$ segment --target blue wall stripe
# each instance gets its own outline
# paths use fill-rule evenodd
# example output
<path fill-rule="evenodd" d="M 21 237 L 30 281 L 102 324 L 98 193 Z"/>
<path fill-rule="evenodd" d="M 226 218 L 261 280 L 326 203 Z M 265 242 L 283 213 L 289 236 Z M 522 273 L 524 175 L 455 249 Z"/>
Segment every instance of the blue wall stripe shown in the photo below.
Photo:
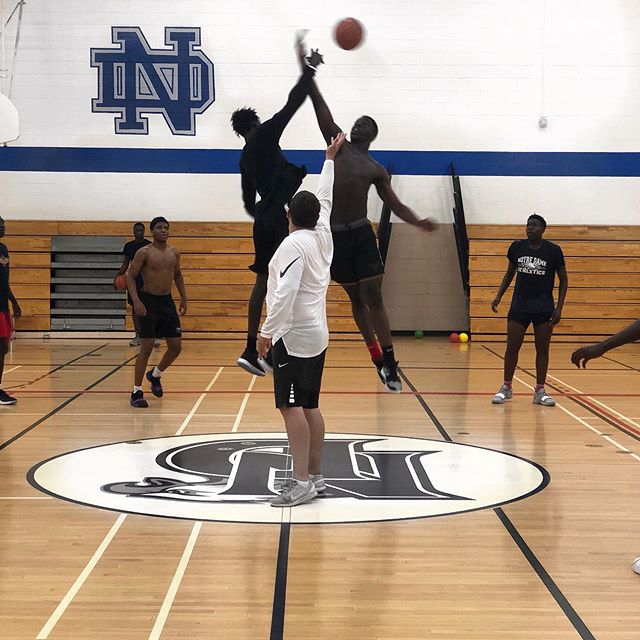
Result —
<path fill-rule="evenodd" d="M 450 162 L 454 163 L 459 175 L 476 176 L 581 176 L 640 177 L 640 153 L 632 152 L 617 153 L 603 152 L 490 152 L 460 151 L 372 151 L 372 156 L 397 175 L 448 175 Z M 237 174 L 240 149 L 151 149 L 129 148 L 19 147 L 0 147 L 0 171 L 74 172 L 213 174 Z M 295 164 L 306 164 L 310 173 L 319 173 L 324 156 L 321 150 L 293 150 L 284 152 Z"/>

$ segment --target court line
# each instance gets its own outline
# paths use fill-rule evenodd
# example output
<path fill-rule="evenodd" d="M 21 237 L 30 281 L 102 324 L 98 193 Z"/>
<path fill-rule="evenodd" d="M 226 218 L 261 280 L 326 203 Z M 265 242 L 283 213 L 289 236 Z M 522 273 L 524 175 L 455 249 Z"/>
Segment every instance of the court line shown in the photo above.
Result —
<path fill-rule="evenodd" d="M 203 523 L 200 521 L 195 522 L 179 563 L 171 583 L 157 617 L 153 628 L 149 636 L 149 640 L 157 640 L 159 639 L 173 603 L 178 590 L 187 567 L 200 532 Z"/>
<path fill-rule="evenodd" d="M 209 391 L 218 379 L 223 371 L 223 367 L 220 367 L 217 372 L 214 376 L 205 390 L 200 396 L 176 433 L 175 435 L 178 436 L 182 434 L 184 430 L 191 420 L 193 416 L 204 399 Z"/>
<path fill-rule="evenodd" d="M 23 387 L 31 385 L 80 360 L 85 357 L 89 356 L 98 351 L 108 346 L 108 342 L 99 346 L 58 366 L 30 381 L 9 387 L 7 388 L 14 391 Z M 117 366 L 115 365 L 101 365 L 104 366 Z"/>
<path fill-rule="evenodd" d="M 129 361 L 137 357 L 138 356 L 132 356 L 132 357 L 113 369 L 108 373 L 81 391 L 77 393 L 60 404 L 44 416 L 27 427 L 0 445 L 0 451 L 1 451 L 17 440 L 31 431 L 47 420 L 75 400 L 83 395 L 86 390 L 87 392 L 120 370 Z"/>
<path fill-rule="evenodd" d="M 252 378 L 247 389 L 232 428 L 231 431 L 233 433 L 237 432 L 238 427 L 242 418 L 247 404 L 254 386 L 257 376 L 253 375 L 252 374 Z"/>
<path fill-rule="evenodd" d="M 4 370 L 3 372 L 3 376 L 5 376 L 13 371 L 14 371 L 20 368 L 23 365 L 18 365 L 11 368 L 12 369 Z"/>
<path fill-rule="evenodd" d="M 87 579 L 108 547 L 113 538 L 122 524 L 126 519 L 128 514 L 121 514 L 105 537 L 94 554 L 65 596 L 58 605 L 52 615 L 42 629 L 36 640 L 45 640 L 51 632 Z M 185 419 L 175 435 L 179 435 L 184 429 L 189 422 Z M 218 378 L 223 368 L 222 366 L 215 375 L 209 386 Z M 189 412 L 189 416 L 193 417 L 193 412 Z M 202 402 L 201 397 L 196 404 Z M 131 358 L 137 358 L 137 354 Z"/>
<path fill-rule="evenodd" d="M 596 640 L 577 612 L 546 570 L 535 554 L 527 544 L 522 536 L 500 507 L 492 509 L 511 537 L 554 600 L 583 640 Z M 440 421 L 421 396 L 416 395 L 416 399 L 421 399 L 421 404 L 440 433 L 446 435 L 446 439 L 450 442 L 454 442 Z M 398 368 L 400 374 L 409 386 L 413 386 L 402 370 Z"/>
<path fill-rule="evenodd" d="M 97 564 L 112 540 L 115 536 L 126 518 L 126 514 L 121 514 L 111 528 L 83 570 L 65 596 L 60 602 L 51 616 L 45 624 L 36 638 L 36 640 L 46 640 L 57 623 L 94 568 Z"/>

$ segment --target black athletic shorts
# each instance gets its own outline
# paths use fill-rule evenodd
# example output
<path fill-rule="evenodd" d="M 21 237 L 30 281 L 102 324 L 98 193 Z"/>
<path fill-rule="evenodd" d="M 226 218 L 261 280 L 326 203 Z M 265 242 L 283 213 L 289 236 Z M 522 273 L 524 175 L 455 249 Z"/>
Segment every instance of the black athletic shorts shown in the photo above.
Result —
<path fill-rule="evenodd" d="M 317 356 L 306 358 L 297 357 L 289 355 L 282 339 L 279 339 L 272 348 L 275 403 L 277 408 L 288 407 L 301 407 L 309 409 L 317 408 L 318 404 L 325 358 L 326 350 Z"/>
<path fill-rule="evenodd" d="M 510 309 L 507 317 L 508 321 L 514 321 L 520 324 L 526 328 L 532 323 L 534 327 L 549 321 L 553 312 L 534 313 L 526 312 Z"/>
<path fill-rule="evenodd" d="M 141 292 L 140 297 L 141 302 L 145 305 L 146 311 L 146 316 L 139 317 L 140 338 L 144 339 L 157 338 L 172 338 L 181 337 L 181 327 L 179 317 L 173 300 L 171 294 L 163 295 L 153 295 L 146 292 Z"/>
<path fill-rule="evenodd" d="M 332 233 L 334 245 L 334 253 L 331 268 L 331 276 L 334 281 L 340 284 L 354 284 L 366 279 L 383 274 L 384 270 L 375 234 L 371 225 L 367 223 L 356 228 L 336 231 L 332 229 Z"/>
<path fill-rule="evenodd" d="M 253 237 L 255 257 L 255 262 L 248 268 L 257 274 L 268 274 L 268 266 L 271 259 L 282 242 L 289 234 L 288 222 L 283 205 L 275 205 L 260 211 L 260 202 L 258 207 L 253 227 Z"/>

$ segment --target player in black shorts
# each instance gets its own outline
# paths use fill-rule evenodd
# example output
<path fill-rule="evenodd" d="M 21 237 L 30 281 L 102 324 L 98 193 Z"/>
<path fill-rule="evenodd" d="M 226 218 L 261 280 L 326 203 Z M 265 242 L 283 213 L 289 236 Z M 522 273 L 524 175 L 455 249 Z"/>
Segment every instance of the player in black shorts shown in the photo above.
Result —
<path fill-rule="evenodd" d="M 350 299 L 354 319 L 362 335 L 381 381 L 389 392 L 401 392 L 402 386 L 392 341 L 391 329 L 382 295 L 383 266 L 374 232 L 367 216 L 367 204 L 370 187 L 374 185 L 380 198 L 400 219 L 426 231 L 434 231 L 436 222 L 430 218 L 419 219 L 413 211 L 401 201 L 392 189 L 388 172 L 369 154 L 369 147 L 378 134 L 377 123 L 369 116 L 360 116 L 351 128 L 350 140 L 343 144 L 336 158 L 336 174 L 331 222 L 334 245 L 334 254 L 331 270 L 332 279 L 342 285 Z M 313 80 L 310 93 L 320 130 L 327 143 L 342 131 L 335 121 L 315 82 Z M 304 60 L 303 48 L 299 50 L 301 64 Z"/>
<path fill-rule="evenodd" d="M 139 317 L 141 348 L 136 360 L 134 385 L 130 400 L 132 407 L 145 408 L 149 406 L 143 395 L 142 385 L 144 376 L 150 384 L 153 395 L 160 398 L 163 394 L 161 376 L 181 352 L 181 325 L 171 293 L 172 284 L 174 281 L 180 295 L 180 312 L 183 316 L 187 311 L 187 297 L 180 265 L 180 253 L 176 248 L 167 244 L 169 233 L 169 222 L 163 217 L 156 217 L 151 222 L 150 228 L 153 236 L 153 243 L 141 248 L 136 254 L 127 273 L 127 286 L 133 302 L 135 312 Z M 166 338 L 167 349 L 159 364 L 145 374 L 145 370 L 156 338 Z M 144 284 L 144 290 L 139 292 L 136 285 L 136 277 L 142 272 Z"/>
<path fill-rule="evenodd" d="M 118 272 L 114 278 L 114 288 L 116 278 L 121 275 L 124 275 L 128 269 L 137 251 L 151 242 L 145 238 L 145 224 L 138 222 L 133 225 L 133 231 L 134 239 L 125 244 L 122 251 L 123 255 L 123 262 Z M 135 329 L 135 335 L 128 345 L 132 346 L 140 346 L 140 337 L 138 317 L 134 312 L 133 306 L 133 302 L 129 293 L 127 293 L 127 301 L 131 308 L 132 319 Z M 140 273 L 136 279 L 136 285 L 139 292 L 143 290 L 143 280 Z M 160 341 L 156 340 L 154 346 L 160 346 Z"/>
<path fill-rule="evenodd" d="M 540 215 L 534 214 L 528 218 L 526 229 L 527 239 L 513 242 L 507 252 L 508 267 L 492 306 L 493 313 L 497 313 L 499 303 L 517 272 L 516 283 L 507 322 L 507 345 L 504 360 L 504 380 L 499 390 L 492 398 L 492 404 L 501 404 L 512 398 L 512 380 L 517 365 L 519 352 L 528 326 L 533 323 L 536 352 L 536 385 L 532 403 L 547 406 L 555 406 L 555 401 L 545 393 L 544 387 L 548 368 L 550 342 L 553 328 L 560 320 L 568 286 L 568 280 L 563 253 L 560 246 L 542 239 L 546 226 L 546 221 Z M 554 304 L 553 291 L 556 272 L 559 280 L 558 303 Z"/>
<path fill-rule="evenodd" d="M 299 188 L 306 173 L 306 168 L 293 165 L 285 159 L 279 145 L 280 138 L 286 126 L 307 97 L 311 81 L 322 58 L 318 52 L 313 52 L 298 81 L 289 94 L 287 102 L 283 108 L 270 119 L 262 124 L 254 109 L 248 108 L 238 109 L 232 115 L 231 121 L 234 132 L 246 140 L 240 159 L 243 201 L 247 213 L 254 218 L 253 234 L 255 261 L 249 268 L 257 275 L 248 306 L 248 325 L 246 349 L 237 361 L 238 365 L 250 373 L 263 377 L 266 373 L 259 362 L 256 344 L 260 319 L 266 295 L 269 262 L 282 241 L 288 234 L 288 224 L 285 212 L 285 206 Z M 261 199 L 256 204 L 256 191 Z"/>

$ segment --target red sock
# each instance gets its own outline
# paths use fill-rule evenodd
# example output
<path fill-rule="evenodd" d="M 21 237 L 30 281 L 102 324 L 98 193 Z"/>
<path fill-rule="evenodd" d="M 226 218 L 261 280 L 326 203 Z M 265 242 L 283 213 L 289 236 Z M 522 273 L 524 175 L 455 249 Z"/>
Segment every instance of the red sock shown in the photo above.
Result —
<path fill-rule="evenodd" d="M 370 344 L 367 344 L 367 348 L 370 354 L 372 362 L 376 363 L 380 362 L 383 358 L 383 353 L 380 345 L 377 340 Z"/>
<path fill-rule="evenodd" d="M 512 386 L 512 381 L 505 381 L 504 380 L 503 385 L 509 388 L 513 387 Z"/>
<path fill-rule="evenodd" d="M 539 391 L 544 389 L 544 384 L 536 384 L 535 389 L 536 394 Z"/>

